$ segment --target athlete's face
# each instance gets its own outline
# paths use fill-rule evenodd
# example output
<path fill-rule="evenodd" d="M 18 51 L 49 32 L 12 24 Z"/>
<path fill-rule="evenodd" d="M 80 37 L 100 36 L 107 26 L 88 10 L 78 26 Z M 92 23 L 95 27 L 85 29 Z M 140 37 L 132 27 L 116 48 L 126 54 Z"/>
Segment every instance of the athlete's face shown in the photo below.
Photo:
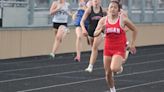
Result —
<path fill-rule="evenodd" d="M 109 5 L 108 9 L 108 13 L 112 15 L 118 15 L 119 9 L 119 7 L 117 3 L 111 2 Z"/>

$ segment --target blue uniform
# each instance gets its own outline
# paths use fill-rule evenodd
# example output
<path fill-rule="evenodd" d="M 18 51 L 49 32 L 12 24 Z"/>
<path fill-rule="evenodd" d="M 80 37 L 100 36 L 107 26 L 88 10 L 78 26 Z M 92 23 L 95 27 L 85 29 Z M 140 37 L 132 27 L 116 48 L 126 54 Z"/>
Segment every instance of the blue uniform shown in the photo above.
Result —
<path fill-rule="evenodd" d="M 82 17 L 84 14 L 85 10 L 81 9 L 80 8 L 77 12 L 75 21 L 74 22 L 75 27 L 76 26 L 80 26 L 80 22 L 82 18 Z M 85 26 L 86 26 L 90 23 L 89 22 L 87 19 L 85 22 Z"/>

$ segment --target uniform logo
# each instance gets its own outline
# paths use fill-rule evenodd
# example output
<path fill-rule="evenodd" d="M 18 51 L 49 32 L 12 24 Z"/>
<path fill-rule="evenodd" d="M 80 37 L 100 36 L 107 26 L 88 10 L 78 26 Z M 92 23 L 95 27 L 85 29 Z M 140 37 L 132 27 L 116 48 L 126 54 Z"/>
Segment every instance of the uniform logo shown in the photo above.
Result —
<path fill-rule="evenodd" d="M 94 20 L 99 20 L 103 17 L 101 16 L 95 16 L 90 19 Z"/>
<path fill-rule="evenodd" d="M 108 28 L 106 29 L 106 33 L 115 33 L 120 34 L 121 32 L 120 28 L 118 28 L 112 27 L 114 28 Z"/>

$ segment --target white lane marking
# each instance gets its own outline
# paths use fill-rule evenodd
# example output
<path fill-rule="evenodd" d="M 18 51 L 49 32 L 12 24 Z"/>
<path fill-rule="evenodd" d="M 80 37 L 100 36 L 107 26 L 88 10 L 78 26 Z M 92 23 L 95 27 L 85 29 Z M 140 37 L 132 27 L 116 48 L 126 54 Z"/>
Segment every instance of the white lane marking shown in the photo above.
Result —
<path fill-rule="evenodd" d="M 27 70 L 38 69 L 43 68 L 56 67 L 64 66 L 71 65 L 75 65 L 79 63 L 68 63 L 70 64 L 66 64 L 54 65 L 50 65 L 44 66 L 34 67 L 26 68 L 16 69 L 4 70 L 0 71 L 0 73 L 10 72 L 19 71 Z M 143 57 L 148 56 L 161 55 L 161 53 L 155 53 L 157 54 L 152 54 L 146 55 L 148 54 L 144 55 L 143 56 Z M 137 58 L 142 56 L 134 56 L 131 58 Z M 97 62 L 101 61 L 103 60 L 97 60 Z M 83 64 L 85 63 L 89 63 L 87 62 L 83 62 Z M 163 52 L 162 54 L 164 54 Z"/>
<path fill-rule="evenodd" d="M 10 62 L 8 63 L 4 63 L 0 64 L 0 65 L 11 64 L 16 64 L 19 62 Z M 30 60 L 31 61 L 28 60 L 26 60 L 22 62 L 20 61 L 19 63 L 25 63 L 34 62 Z M 140 51 L 143 51 L 150 50 L 151 49 L 152 51 L 152 48 L 145 48 Z M 157 48 L 153 48 L 153 50 L 156 49 L 154 50 L 159 49 L 157 50 L 161 49 L 163 50 L 163 48 L 161 47 L 159 48 L 155 47 Z M 39 60 L 35 60 L 38 61 L 51 60 L 49 59 L 43 59 Z M 60 59 L 62 57 L 57 58 Z M 44 55 L 47 56 L 48 58 L 48 55 Z M 150 54 L 145 54 L 148 55 Z M 146 45 L 145 47 L 147 47 Z M 141 54 L 140 56 L 142 56 Z M 144 46 L 143 45 L 143 47 L 144 47 Z M 140 47 L 139 46 L 139 48 L 140 48 Z M 141 48 L 142 48 L 142 47 L 141 46 Z"/>
<path fill-rule="evenodd" d="M 73 65 L 80 64 L 76 62 L 76 63 L 65 64 L 55 65 L 50 65 L 44 66 L 32 67 L 28 68 L 14 69 L 6 70 L 0 71 L 0 73 L 11 72 L 19 71 L 28 70 L 38 69 L 45 68 L 56 67 L 60 67 L 69 65 Z M 89 62 L 84 62 L 87 63 Z"/>
<path fill-rule="evenodd" d="M 158 81 L 154 81 L 140 84 L 126 87 L 118 88 L 117 91 L 119 91 L 133 88 L 140 87 L 141 86 L 152 85 L 160 83 L 163 83 L 164 81 L 164 80 L 160 80 Z"/>
<path fill-rule="evenodd" d="M 0 83 L 10 82 L 15 81 L 25 80 L 30 79 L 38 78 L 43 77 L 55 76 L 60 75 L 67 74 L 80 72 L 84 72 L 84 70 L 79 70 L 77 71 L 62 72 L 60 73 L 50 74 L 42 75 L 29 77 L 19 78 L 7 80 L 4 80 L 0 81 Z M 123 67 L 129 66 L 138 65 L 145 64 L 149 63 L 147 64 L 154 63 L 164 61 L 163 59 L 159 60 L 158 60 L 146 62 L 136 63 L 131 64 L 127 64 Z M 103 69 L 103 67 L 98 68 L 94 69 L 95 70 Z"/>
<path fill-rule="evenodd" d="M 67 83 L 55 85 L 49 86 L 38 88 L 26 90 L 18 91 L 16 92 L 26 92 L 30 91 L 39 90 L 50 88 L 58 87 L 62 86 L 66 86 L 71 85 L 83 83 L 95 81 L 104 80 L 104 77 L 100 78 L 90 79 L 87 80 L 74 82 Z"/>
<path fill-rule="evenodd" d="M 6 65 L 11 64 L 24 63 L 36 62 L 48 60 L 52 60 L 48 58 L 44 58 L 46 59 L 40 59 L 34 60 L 36 59 L 29 60 L 25 60 L 21 62 L 21 61 L 18 62 L 16 61 L 4 63 L 0 63 L 0 65 Z M 5 62 L 5 61 L 4 60 L 4 62 Z"/>
<path fill-rule="evenodd" d="M 61 84 L 54 85 L 42 87 L 30 89 L 18 91 L 16 92 L 26 92 L 40 90 L 45 89 L 58 87 L 71 85 L 78 84 L 82 83 L 89 82 L 97 81 L 105 79 L 104 77 L 100 77 L 102 78 L 98 78 L 86 80 L 74 82 L 65 83 Z M 164 70 L 164 68 L 160 68 L 162 69 L 151 70 L 147 71 L 137 72 L 126 74 L 116 76 L 119 77 L 133 75 L 142 74 L 149 73 L 153 72 L 162 71 Z"/>

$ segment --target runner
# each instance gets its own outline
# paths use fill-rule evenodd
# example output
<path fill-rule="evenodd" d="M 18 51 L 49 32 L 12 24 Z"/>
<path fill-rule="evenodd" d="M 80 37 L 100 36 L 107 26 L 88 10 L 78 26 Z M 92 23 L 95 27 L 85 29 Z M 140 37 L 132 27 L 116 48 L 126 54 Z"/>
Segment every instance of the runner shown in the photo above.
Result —
<path fill-rule="evenodd" d="M 92 0 L 92 6 L 88 8 L 87 9 L 84 14 L 81 21 L 82 32 L 84 36 L 88 36 L 92 50 L 90 58 L 88 67 L 85 70 L 85 71 L 90 72 L 92 72 L 94 63 L 95 63 L 98 53 L 98 47 L 102 41 L 102 36 L 94 37 L 94 32 L 99 20 L 103 17 L 105 11 L 103 10 L 101 6 L 100 7 L 101 1 L 99 0 Z M 88 30 L 86 30 L 85 25 L 84 23 L 87 18 L 88 18 L 89 22 L 89 26 Z"/>
<path fill-rule="evenodd" d="M 50 13 L 53 17 L 53 21 L 52 19 L 53 25 L 53 29 L 55 33 L 55 37 L 52 51 L 50 54 L 50 55 L 53 59 L 55 56 L 55 54 L 61 43 L 63 39 L 66 35 L 68 31 L 67 24 L 68 20 L 68 16 L 71 15 L 69 7 L 70 4 L 67 2 L 65 1 L 67 0 L 57 0 L 59 1 L 54 1 L 52 4 L 51 8 L 50 9 Z"/>
<path fill-rule="evenodd" d="M 104 66 L 106 78 L 106 80 L 110 89 L 110 92 L 116 92 L 114 81 L 113 77 L 112 76 L 113 72 L 117 72 L 121 70 L 121 67 L 123 63 L 124 58 L 125 58 L 126 40 L 126 33 L 124 30 L 125 24 L 132 32 L 132 40 L 130 44 L 130 50 L 132 54 L 135 54 L 136 52 L 135 43 L 137 34 L 137 30 L 134 24 L 126 17 L 122 18 L 123 17 L 119 15 L 120 10 L 120 6 L 119 2 L 115 1 L 111 1 L 108 8 L 107 16 L 102 18 L 99 22 L 95 32 L 94 31 L 94 36 L 98 36 L 102 33 L 100 32 L 105 29 L 105 34 L 104 51 Z"/>

